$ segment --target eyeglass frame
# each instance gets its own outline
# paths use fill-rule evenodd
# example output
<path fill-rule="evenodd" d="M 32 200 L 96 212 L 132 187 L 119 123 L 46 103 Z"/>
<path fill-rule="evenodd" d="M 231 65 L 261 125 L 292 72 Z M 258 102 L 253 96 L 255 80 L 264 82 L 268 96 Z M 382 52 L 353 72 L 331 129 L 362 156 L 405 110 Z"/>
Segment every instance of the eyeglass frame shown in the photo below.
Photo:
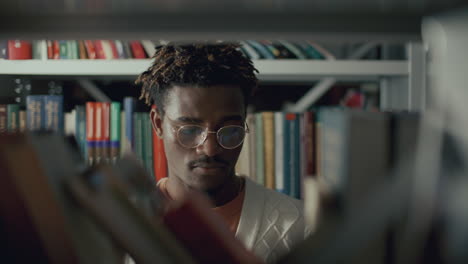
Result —
<path fill-rule="evenodd" d="M 171 128 L 174 133 L 175 133 L 178 143 L 185 148 L 189 149 L 193 149 L 198 147 L 202 145 L 206 142 L 207 139 L 209 134 L 216 134 L 216 138 L 217 144 L 221 146 L 224 149 L 230 150 L 235 149 L 242 145 L 245 139 L 246 135 L 246 134 L 250 132 L 247 122 L 244 121 L 245 126 L 237 125 L 228 125 L 221 127 L 216 131 L 210 131 L 209 128 L 201 125 L 193 124 L 180 125 L 175 125 L 171 124 Z M 218 134 L 221 129 L 225 128 L 228 127 L 240 127 L 244 129 L 245 133 L 243 138 L 241 142 L 236 146 L 231 148 L 227 148 L 220 143 Z M 179 131 L 183 128 L 188 126 L 196 126 L 202 128 L 204 128 L 204 133 L 205 135 L 203 139 L 198 145 L 191 147 L 184 145 L 181 141 L 179 137 Z M 172 120 L 168 117 L 166 115 L 166 118 L 172 123 L 177 121 Z M 178 127 L 177 129 L 174 127 Z"/>

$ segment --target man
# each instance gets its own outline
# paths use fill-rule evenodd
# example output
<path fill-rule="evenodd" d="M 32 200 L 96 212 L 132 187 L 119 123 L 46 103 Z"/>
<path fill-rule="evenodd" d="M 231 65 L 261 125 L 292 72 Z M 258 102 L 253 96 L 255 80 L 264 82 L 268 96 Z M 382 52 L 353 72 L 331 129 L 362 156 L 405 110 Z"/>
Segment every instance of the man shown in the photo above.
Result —
<path fill-rule="evenodd" d="M 158 108 L 150 113 L 153 126 L 158 136 L 163 139 L 168 165 L 168 178 L 158 181 L 158 187 L 168 198 L 178 200 L 186 190 L 194 190 L 206 193 L 216 207 L 212 208 L 225 219 L 233 233 L 245 246 L 267 262 L 273 262 L 286 253 L 308 234 L 304 221 L 302 202 L 254 183 L 249 178 L 236 176 L 234 168 L 240 153 L 245 135 L 248 131 L 246 124 L 246 111 L 249 98 L 257 84 L 256 71 L 250 59 L 242 55 L 237 44 L 196 44 L 170 44 L 157 47 L 152 66 L 140 75 L 136 82 L 142 85 L 141 98 L 145 99 L 147 104 L 155 104 Z"/>

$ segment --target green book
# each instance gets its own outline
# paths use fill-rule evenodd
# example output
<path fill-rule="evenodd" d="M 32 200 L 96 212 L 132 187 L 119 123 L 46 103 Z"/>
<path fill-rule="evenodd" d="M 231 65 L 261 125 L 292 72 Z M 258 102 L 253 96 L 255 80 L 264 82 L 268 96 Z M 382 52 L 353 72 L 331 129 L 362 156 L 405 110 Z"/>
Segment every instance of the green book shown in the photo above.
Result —
<path fill-rule="evenodd" d="M 263 117 L 262 113 L 255 113 L 255 126 L 256 126 L 255 130 L 256 138 L 255 142 L 256 146 L 256 177 L 257 183 L 258 183 L 264 186 L 265 185 L 265 181 L 264 152 L 264 140 L 263 121 Z"/>
<path fill-rule="evenodd" d="M 111 143 L 110 155 L 111 163 L 115 163 L 118 158 L 119 158 L 120 154 L 120 148 L 121 126 L 121 106 L 120 102 L 112 102 L 111 104 L 110 115 L 111 113 L 110 120 L 111 120 L 110 125 L 111 130 L 110 131 L 110 145 Z"/>
<path fill-rule="evenodd" d="M 10 132 L 17 132 L 19 129 L 19 105 L 17 104 L 8 104 L 7 107 L 7 131 Z"/>

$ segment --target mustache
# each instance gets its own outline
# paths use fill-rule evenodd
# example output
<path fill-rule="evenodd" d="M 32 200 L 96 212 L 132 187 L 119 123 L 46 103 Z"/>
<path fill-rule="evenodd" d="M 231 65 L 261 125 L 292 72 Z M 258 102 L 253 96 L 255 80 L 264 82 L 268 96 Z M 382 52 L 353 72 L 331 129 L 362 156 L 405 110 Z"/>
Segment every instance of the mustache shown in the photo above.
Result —
<path fill-rule="evenodd" d="M 188 165 L 193 168 L 194 167 L 205 165 L 216 164 L 225 165 L 225 166 L 229 165 L 229 162 L 226 161 L 217 156 L 210 157 L 208 156 L 204 156 L 199 159 L 192 161 L 190 161 Z"/>

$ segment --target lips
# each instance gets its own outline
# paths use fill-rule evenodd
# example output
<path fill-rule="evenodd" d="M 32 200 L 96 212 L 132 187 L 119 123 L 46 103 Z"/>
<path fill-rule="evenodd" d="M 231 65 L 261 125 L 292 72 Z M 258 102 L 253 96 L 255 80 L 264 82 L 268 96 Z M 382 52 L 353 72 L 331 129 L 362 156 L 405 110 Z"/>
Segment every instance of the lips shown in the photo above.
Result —
<path fill-rule="evenodd" d="M 224 164 L 214 163 L 207 164 L 203 164 L 199 163 L 201 164 L 195 164 L 194 168 L 195 166 L 197 168 L 210 169 L 217 169 L 224 168 L 225 166 Z"/>

